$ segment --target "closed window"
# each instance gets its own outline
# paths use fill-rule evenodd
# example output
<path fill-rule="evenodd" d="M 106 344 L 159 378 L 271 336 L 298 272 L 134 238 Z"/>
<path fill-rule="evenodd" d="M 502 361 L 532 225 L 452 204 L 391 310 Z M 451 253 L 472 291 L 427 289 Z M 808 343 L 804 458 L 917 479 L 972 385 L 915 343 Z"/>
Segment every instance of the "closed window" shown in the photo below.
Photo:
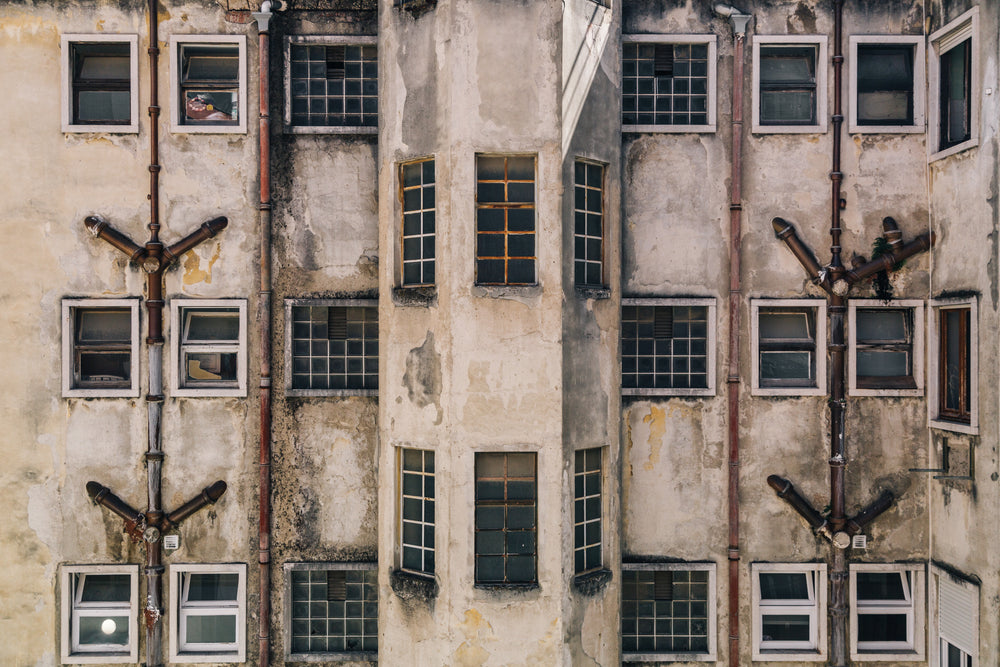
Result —
<path fill-rule="evenodd" d="M 436 235 L 435 164 L 433 158 L 400 165 L 399 174 L 402 209 L 401 250 L 402 278 L 401 283 L 403 287 L 416 287 L 433 286 L 435 282 Z"/>
<path fill-rule="evenodd" d="M 373 133 L 377 131 L 378 119 L 378 60 L 377 47 L 373 38 L 305 36 L 293 36 L 286 39 L 286 52 L 288 67 L 286 78 L 286 125 L 291 132 L 334 132 Z"/>
<path fill-rule="evenodd" d="M 574 567 L 576 574 L 588 572 L 601 568 L 603 564 L 602 557 L 602 448 L 585 449 L 575 452 L 574 481 Z"/>
<path fill-rule="evenodd" d="M 286 660 L 315 660 L 322 657 L 332 660 L 376 660 L 378 648 L 378 589 L 376 563 L 289 563 L 285 565 L 286 585 L 289 590 L 290 607 L 286 610 Z"/>
<path fill-rule="evenodd" d="M 378 314 L 377 301 L 366 299 L 350 300 L 286 300 L 286 344 L 290 353 L 287 357 L 290 367 L 286 375 L 286 394 L 291 395 L 376 395 L 378 387 Z"/>
<path fill-rule="evenodd" d="M 850 391 L 852 395 L 921 395 L 922 386 L 923 302 L 913 300 L 895 301 L 900 307 L 883 305 L 880 301 L 854 299 L 849 303 L 848 331 L 850 335 L 849 361 L 850 375 Z"/>
<path fill-rule="evenodd" d="M 129 133 L 138 131 L 138 90 L 137 37 L 133 35 L 62 35 L 64 94 L 62 124 L 64 132 L 79 132 L 84 131 Z"/>
<path fill-rule="evenodd" d="M 922 38 L 918 36 L 850 36 L 850 71 L 851 75 L 850 132 L 914 132 L 923 130 L 923 69 L 924 55 Z"/>
<path fill-rule="evenodd" d="M 975 584 L 950 572 L 935 566 L 931 566 L 933 586 L 932 590 L 933 598 L 931 609 L 936 609 L 936 621 L 932 632 L 931 651 L 936 653 L 938 667 L 976 667 L 980 664 L 979 657 L 979 628 L 980 588 Z"/>
<path fill-rule="evenodd" d="M 752 564 L 753 602 L 754 606 L 752 646 L 755 660 L 821 660 L 825 655 L 826 585 L 826 566 L 821 564 L 786 565 L 779 564 Z"/>
<path fill-rule="evenodd" d="M 825 302 L 787 301 L 781 300 L 769 301 L 760 300 L 750 303 L 755 333 L 752 344 L 754 359 L 754 393 L 761 395 L 811 395 L 825 393 Z"/>
<path fill-rule="evenodd" d="M 243 661 L 245 654 L 245 628 L 246 566 L 241 564 L 229 565 L 185 565 L 170 566 L 170 597 L 176 631 L 170 634 L 170 646 L 171 660 L 179 662 L 202 661 L 198 659 L 210 656 L 220 661 Z"/>
<path fill-rule="evenodd" d="M 754 40 L 754 85 L 753 132 L 826 132 L 826 40 L 822 37 L 800 36 L 762 36 Z"/>
<path fill-rule="evenodd" d="M 536 561 L 537 551 L 536 541 L 537 499 L 535 453 L 480 452 L 475 454 L 475 580 L 477 585 L 529 585 L 537 583 Z"/>
<path fill-rule="evenodd" d="M 626 395 L 645 394 L 680 395 L 714 395 L 715 301 L 710 299 L 623 299 L 622 312 L 622 393 Z"/>
<path fill-rule="evenodd" d="M 890 659 L 893 654 L 902 659 L 922 658 L 924 652 L 923 623 L 923 567 L 868 564 L 854 564 L 850 573 L 852 658 L 862 660 L 876 656 L 881 659 Z"/>
<path fill-rule="evenodd" d="M 536 282 L 535 253 L 535 156 L 497 156 L 477 155 L 477 160 L 476 283 L 482 285 L 530 285 Z"/>
<path fill-rule="evenodd" d="M 63 605 L 62 624 L 62 660 L 65 664 L 135 662 L 137 658 L 138 569 L 134 565 L 93 565 L 89 566 L 64 566 L 62 570 Z"/>
<path fill-rule="evenodd" d="M 622 120 L 623 131 L 644 132 L 684 131 L 689 132 L 712 132 L 715 128 L 714 92 L 716 67 L 716 36 L 702 35 L 627 35 L 623 37 Z"/>
<path fill-rule="evenodd" d="M 978 24 L 978 8 L 973 8 L 939 30 L 930 35 L 929 40 L 933 52 L 930 58 L 930 88 L 936 102 L 932 107 L 936 107 L 930 120 L 932 149 L 937 153 L 932 157 L 942 157 L 975 145 L 977 141 L 977 129 L 978 107 L 976 103 L 976 73 L 978 69 L 977 46 Z"/>
<path fill-rule="evenodd" d="M 579 159 L 574 162 L 574 277 L 576 286 L 602 286 L 604 282 L 603 268 L 604 242 L 603 186 L 604 178 L 604 165 Z"/>
<path fill-rule="evenodd" d="M 931 321 L 932 344 L 930 358 L 931 364 L 928 393 L 932 427 L 966 433 L 976 433 L 978 429 L 978 405 L 977 320 L 976 297 L 934 300 Z"/>
<path fill-rule="evenodd" d="M 134 299 L 68 299 L 63 301 L 63 396 L 111 396 L 138 397 L 139 301 Z"/>
<path fill-rule="evenodd" d="M 432 576 L 435 569 L 435 468 L 434 451 L 402 448 L 399 451 L 400 479 L 400 568 L 406 571 Z"/>
<path fill-rule="evenodd" d="M 246 69 L 245 36 L 201 36 L 173 35 L 171 39 L 171 58 L 175 69 L 171 82 L 173 91 L 172 130 L 176 132 L 246 132 Z"/>
<path fill-rule="evenodd" d="M 716 643 L 714 622 L 715 618 L 715 564 L 634 564 L 624 563 L 622 567 L 622 653 L 628 661 L 652 661 L 658 659 L 669 661 L 710 661 L 715 659 Z"/>
<path fill-rule="evenodd" d="M 190 300 L 176 299 L 171 302 L 172 325 L 175 329 L 171 351 L 174 362 L 172 370 L 174 383 L 172 393 L 177 396 L 246 396 L 246 302 L 241 300 Z"/>

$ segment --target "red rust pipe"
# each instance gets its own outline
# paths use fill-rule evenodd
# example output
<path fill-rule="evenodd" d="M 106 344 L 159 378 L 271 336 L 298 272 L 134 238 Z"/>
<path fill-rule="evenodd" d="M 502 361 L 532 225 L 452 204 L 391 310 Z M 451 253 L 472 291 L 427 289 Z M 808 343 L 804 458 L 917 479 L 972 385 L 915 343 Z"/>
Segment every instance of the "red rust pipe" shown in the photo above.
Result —
<path fill-rule="evenodd" d="M 887 253 L 853 270 L 847 271 L 845 278 L 849 284 L 855 284 L 883 270 L 890 270 L 900 262 L 912 256 L 928 250 L 932 247 L 935 241 L 935 236 L 932 231 L 918 236 L 909 242 L 900 244 L 898 248 Z"/>
<path fill-rule="evenodd" d="M 271 598 L 270 555 L 271 520 L 271 384 L 271 356 L 272 279 L 271 268 L 270 114 L 269 70 L 270 66 L 269 31 L 271 2 L 264 1 L 260 12 L 254 14 L 258 25 L 259 59 L 259 192 L 260 274 L 258 319 L 260 338 L 260 403 L 258 531 L 259 590 L 259 665 L 268 667 L 270 662 Z"/>
<path fill-rule="evenodd" d="M 739 537 L 740 405 L 740 315 L 742 304 L 741 261 L 742 221 L 742 161 L 745 41 L 745 32 L 749 16 L 736 12 L 735 8 L 717 7 L 715 11 L 731 17 L 733 28 L 733 86 L 732 90 L 730 198 L 728 340 L 727 400 L 728 442 L 728 615 L 729 637 L 728 657 L 730 667 L 738 667 L 740 658 L 739 643 L 739 568 L 740 554 Z"/>

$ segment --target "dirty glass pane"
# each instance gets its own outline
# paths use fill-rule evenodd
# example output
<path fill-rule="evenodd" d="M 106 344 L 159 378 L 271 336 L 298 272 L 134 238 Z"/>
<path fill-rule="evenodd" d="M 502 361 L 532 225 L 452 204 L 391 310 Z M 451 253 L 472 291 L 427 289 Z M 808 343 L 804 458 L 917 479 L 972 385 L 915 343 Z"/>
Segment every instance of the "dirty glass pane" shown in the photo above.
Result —
<path fill-rule="evenodd" d="M 913 123 L 913 64 L 914 52 L 912 46 L 883 45 L 859 45 L 858 50 L 857 98 L 858 124 L 869 124 L 906 125 Z"/>
<path fill-rule="evenodd" d="M 808 581 L 809 573 L 803 572 L 759 572 L 759 579 L 761 600 L 810 600 Z"/>
<path fill-rule="evenodd" d="M 188 644 L 225 643 L 236 643 L 236 618 L 234 614 L 216 615 L 198 615 L 188 614 L 186 618 L 186 640 Z"/>
<path fill-rule="evenodd" d="M 866 310 L 858 309 L 856 313 L 857 340 L 867 342 L 906 342 L 908 338 L 907 329 L 908 312 L 901 310 Z"/>
<path fill-rule="evenodd" d="M 182 45 L 181 54 L 184 82 L 199 81 L 237 81 L 239 76 L 239 50 L 237 45 Z"/>
<path fill-rule="evenodd" d="M 773 615 L 767 614 L 762 617 L 761 637 L 762 641 L 789 641 L 806 642 L 810 641 L 810 617 L 806 615 Z"/>
<path fill-rule="evenodd" d="M 201 341 L 212 342 L 224 341 L 231 342 L 239 341 L 239 311 L 235 309 L 220 309 L 211 311 L 197 311 L 185 310 L 187 317 L 187 327 L 185 342 Z"/>
<path fill-rule="evenodd" d="M 77 342 L 90 344 L 109 343 L 120 343 L 129 344 L 131 340 L 131 314 L 129 308 L 100 310 L 77 309 Z"/>
<path fill-rule="evenodd" d="M 908 615 L 904 613 L 889 614 L 889 613 L 870 614 L 858 612 L 858 642 L 908 642 L 907 621 Z"/>
<path fill-rule="evenodd" d="M 129 644 L 129 617 L 125 615 L 106 614 L 95 616 L 82 616 L 78 617 L 79 627 L 79 644 L 83 650 L 88 645 L 111 645 L 125 647 Z"/>
<path fill-rule="evenodd" d="M 812 340 L 812 319 L 811 312 L 803 311 L 766 311 L 762 309 L 759 314 L 760 339 L 804 340 L 808 341 Z"/>
<path fill-rule="evenodd" d="M 130 93 L 126 91 L 80 91 L 78 97 L 78 109 L 75 120 L 79 123 L 90 122 L 119 122 L 126 123 L 130 121 Z"/>
<path fill-rule="evenodd" d="M 882 601 L 886 600 L 903 601 L 907 599 L 909 572 L 858 572 L 856 576 L 857 595 L 858 601 Z"/>
<path fill-rule="evenodd" d="M 673 653 L 704 653 L 708 651 L 709 620 L 707 616 L 707 598 L 704 588 L 696 589 L 689 583 L 695 575 L 707 577 L 707 571 L 690 571 L 681 569 L 666 571 L 639 571 L 624 569 L 622 573 L 622 650 L 626 653 L 642 652 Z M 657 583 L 666 577 L 673 580 L 672 592 L 669 596 L 657 595 Z"/>
<path fill-rule="evenodd" d="M 131 379 L 130 352 L 80 352 L 79 357 L 79 379 L 82 384 L 93 383 L 99 383 L 103 386 L 120 385 L 127 386 Z"/>
<path fill-rule="evenodd" d="M 858 350 L 857 357 L 857 371 L 859 375 L 878 377 L 900 377 L 910 375 L 909 353 L 904 351 L 882 350 L 868 349 L 870 350 Z"/>
<path fill-rule="evenodd" d="M 760 51 L 760 80 L 762 84 L 783 83 L 804 83 L 815 82 L 815 63 L 817 47 L 813 46 L 761 46 Z"/>
<path fill-rule="evenodd" d="M 77 576 L 82 589 L 79 593 L 79 602 L 84 603 L 129 602 L 130 596 L 130 576 L 126 574 L 84 574 Z"/>
<path fill-rule="evenodd" d="M 811 91 L 762 91 L 760 95 L 760 119 L 762 124 L 779 124 L 783 123 L 794 124 L 808 124 L 815 121 L 815 93 Z"/>
<path fill-rule="evenodd" d="M 377 585 L 373 570 L 353 570 L 302 570 L 313 584 L 303 589 L 293 588 L 291 625 L 293 653 L 307 653 L 373 651 L 377 649 L 376 641 L 377 629 Z M 335 595 L 331 594 L 329 585 L 331 581 L 340 586 Z M 409 557 L 404 552 L 404 562 Z"/>
<path fill-rule="evenodd" d="M 237 598 L 239 575 L 235 573 L 191 573 L 186 576 L 189 582 L 188 591 L 184 602 L 211 601 L 235 601 Z"/>

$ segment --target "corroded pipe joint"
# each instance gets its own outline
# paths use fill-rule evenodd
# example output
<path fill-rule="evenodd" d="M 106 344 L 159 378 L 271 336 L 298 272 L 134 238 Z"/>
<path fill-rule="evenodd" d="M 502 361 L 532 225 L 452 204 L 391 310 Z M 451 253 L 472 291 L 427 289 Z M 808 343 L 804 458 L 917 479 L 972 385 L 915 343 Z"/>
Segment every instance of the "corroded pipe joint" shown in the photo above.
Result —
<path fill-rule="evenodd" d="M 882 222 L 883 232 L 885 238 L 891 250 L 895 251 L 902 246 L 902 233 L 893 217 L 885 217 Z"/>

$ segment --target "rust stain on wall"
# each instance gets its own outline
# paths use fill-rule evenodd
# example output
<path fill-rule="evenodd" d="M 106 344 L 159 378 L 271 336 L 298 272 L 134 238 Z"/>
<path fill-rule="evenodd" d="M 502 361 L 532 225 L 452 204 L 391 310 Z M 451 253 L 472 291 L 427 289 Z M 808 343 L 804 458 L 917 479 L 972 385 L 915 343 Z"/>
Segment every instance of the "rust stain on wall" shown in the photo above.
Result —
<path fill-rule="evenodd" d="M 649 414 L 643 417 L 642 422 L 649 425 L 650 433 L 647 441 L 650 446 L 650 453 L 648 461 L 644 465 L 645 470 L 653 470 L 660 458 L 660 454 L 663 444 L 663 437 L 665 433 L 665 411 L 655 405 L 651 405 Z"/>
<path fill-rule="evenodd" d="M 190 252 L 184 260 L 184 272 L 183 281 L 184 285 L 190 285 L 202 282 L 210 285 L 212 281 L 212 268 L 214 264 L 219 258 L 221 252 L 221 248 L 220 244 L 216 244 L 214 254 L 208 262 L 208 266 L 207 270 L 201 270 L 201 258 L 195 252 Z"/>

